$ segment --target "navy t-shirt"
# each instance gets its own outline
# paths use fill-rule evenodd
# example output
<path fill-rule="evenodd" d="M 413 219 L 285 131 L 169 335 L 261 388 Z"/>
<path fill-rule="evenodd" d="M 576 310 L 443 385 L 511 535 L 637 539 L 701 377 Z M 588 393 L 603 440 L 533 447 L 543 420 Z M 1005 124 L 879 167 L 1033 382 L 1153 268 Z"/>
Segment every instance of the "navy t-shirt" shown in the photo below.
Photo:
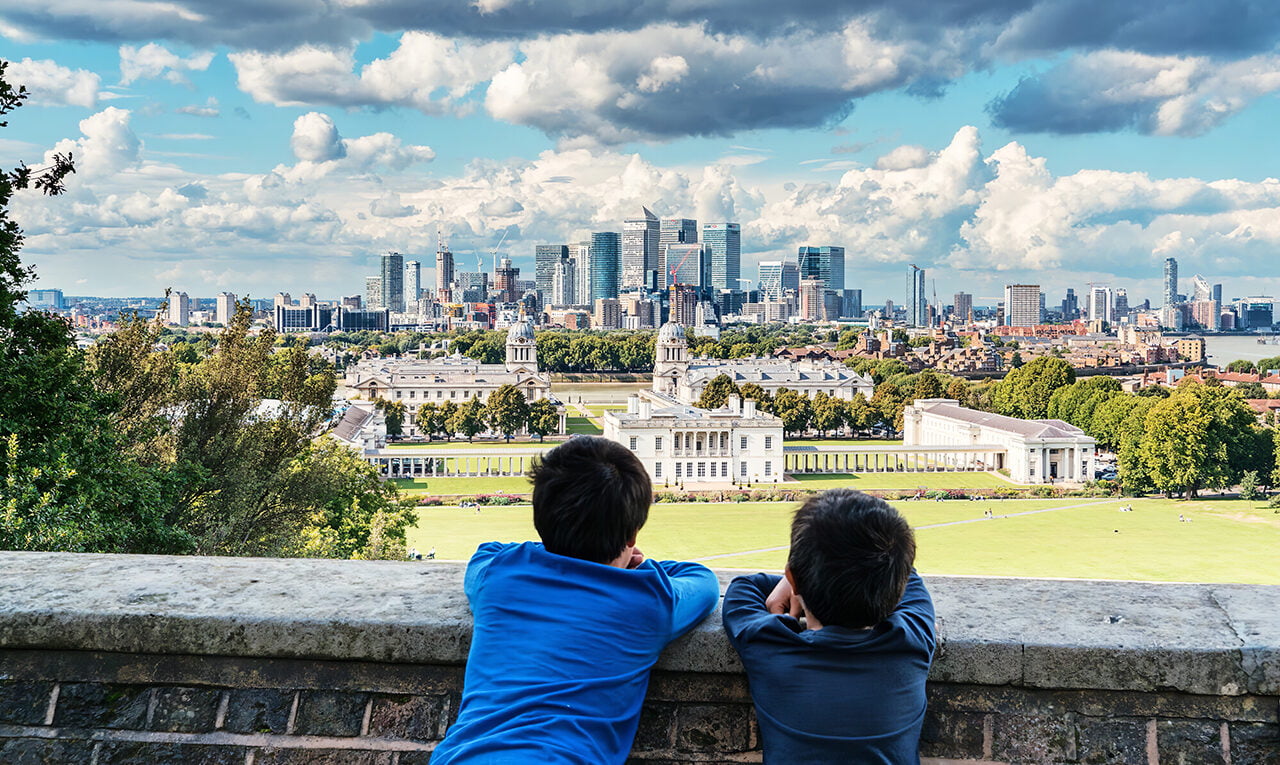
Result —
<path fill-rule="evenodd" d="M 711 571 L 697 563 L 649 560 L 630 570 L 553 554 L 534 542 L 507 544 L 492 542 L 481 545 L 467 567 L 464 588 L 475 620 L 459 716 L 431 757 L 432 765 L 455 763 L 623 763 L 631 749 L 651 669 L 665 646 L 711 614 L 719 598 L 719 582 Z"/>
<path fill-rule="evenodd" d="M 933 603 L 920 577 L 913 570 L 898 608 L 887 620 L 866 631 L 828 625 L 819 630 L 802 630 L 796 618 L 768 613 L 764 602 L 781 577 L 765 574 L 737 577 L 726 590 L 723 609 L 724 628 L 745 665 L 758 720 L 766 763 L 918 763 L 918 743 L 926 705 L 925 685 L 936 641 Z"/>

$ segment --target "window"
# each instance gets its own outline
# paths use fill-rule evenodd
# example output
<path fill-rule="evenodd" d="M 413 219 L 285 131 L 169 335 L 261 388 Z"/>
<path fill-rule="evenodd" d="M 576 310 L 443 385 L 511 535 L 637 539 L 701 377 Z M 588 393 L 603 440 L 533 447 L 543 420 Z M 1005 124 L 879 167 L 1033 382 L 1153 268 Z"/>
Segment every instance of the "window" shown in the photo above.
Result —
<path fill-rule="evenodd" d="M 697 462 L 697 477 L 702 478 L 706 476 L 706 462 Z"/>
<path fill-rule="evenodd" d="M 662 437 L 658 436 L 659 437 L 655 437 L 655 451 L 661 452 L 662 448 L 663 441 Z"/>
<path fill-rule="evenodd" d="M 721 477 L 729 477 L 729 462 L 726 461 L 721 463 Z"/>
<path fill-rule="evenodd" d="M 443 390 L 437 390 L 436 393 L 436 398 L 438 399 L 442 398 L 443 394 Z"/>
<path fill-rule="evenodd" d="M 748 440 L 747 436 L 742 436 L 740 439 L 740 450 L 746 450 L 748 445 Z"/>
<path fill-rule="evenodd" d="M 396 397 L 397 399 L 402 398 L 402 391 L 398 390 L 396 392 Z"/>
<path fill-rule="evenodd" d="M 452 390 L 450 392 L 450 399 L 454 399 L 456 396 L 456 391 Z"/>
<path fill-rule="evenodd" d="M 636 451 L 638 447 L 638 437 L 634 436 L 629 438 L 629 447 L 632 452 Z"/>
<path fill-rule="evenodd" d="M 412 399 L 416 397 L 416 391 L 410 389 L 409 394 L 409 398 Z"/>
<path fill-rule="evenodd" d="M 772 465 L 771 461 L 766 461 L 764 464 L 764 476 L 771 476 L 771 469 Z"/>
<path fill-rule="evenodd" d="M 748 474 L 748 466 L 747 462 L 743 461 L 740 464 L 740 475 L 745 478 Z"/>
<path fill-rule="evenodd" d="M 710 477 L 714 478 L 717 477 L 716 467 L 716 463 L 712 462 L 714 463 L 710 463 Z"/>
<path fill-rule="evenodd" d="M 765 436 L 764 442 L 764 447 L 767 451 L 772 448 L 772 436 Z"/>
<path fill-rule="evenodd" d="M 676 461 L 675 466 L 675 478 L 682 478 L 682 463 Z"/>
<path fill-rule="evenodd" d="M 686 467 L 686 476 L 693 477 L 694 473 L 694 463 L 690 461 L 685 463 Z"/>
<path fill-rule="evenodd" d="M 662 478 L 662 462 L 656 462 L 654 468 L 654 474 L 655 478 Z"/>

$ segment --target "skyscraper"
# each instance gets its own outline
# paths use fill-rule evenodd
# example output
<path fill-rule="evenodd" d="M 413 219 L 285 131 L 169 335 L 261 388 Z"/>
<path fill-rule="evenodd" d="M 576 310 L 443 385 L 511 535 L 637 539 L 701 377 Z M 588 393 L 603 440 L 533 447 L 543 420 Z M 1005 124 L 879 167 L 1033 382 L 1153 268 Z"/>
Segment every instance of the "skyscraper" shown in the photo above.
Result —
<path fill-rule="evenodd" d="M 1078 314 L 1078 300 L 1073 288 L 1068 288 L 1061 306 L 1062 318 L 1066 321 L 1070 321 L 1076 318 Z"/>
<path fill-rule="evenodd" d="M 215 299 L 215 321 L 225 326 L 229 324 L 236 311 L 236 305 L 237 297 L 234 293 L 224 292 L 219 292 Z"/>
<path fill-rule="evenodd" d="M 1100 320 L 1109 324 L 1113 322 L 1113 293 L 1111 288 L 1098 285 L 1091 285 L 1088 304 L 1088 318 L 1092 321 Z"/>
<path fill-rule="evenodd" d="M 512 265 L 510 257 L 503 257 L 495 270 L 494 279 L 494 289 L 497 295 L 494 299 L 503 302 L 516 302 L 520 297 L 517 285 L 520 270 Z"/>
<path fill-rule="evenodd" d="M 1172 306 L 1178 302 L 1178 268 L 1177 261 L 1171 257 L 1164 260 L 1164 302 L 1166 306 Z"/>
<path fill-rule="evenodd" d="M 591 239 L 590 252 L 590 303 L 594 305 L 595 301 L 602 298 L 616 298 L 619 293 L 619 284 L 621 261 L 621 234 L 617 232 L 594 232 Z"/>
<path fill-rule="evenodd" d="M 844 247 L 824 246 L 819 247 L 801 246 L 798 252 L 798 270 L 800 279 L 820 279 L 824 282 L 825 288 L 840 291 L 844 290 Z"/>
<path fill-rule="evenodd" d="M 437 299 L 441 301 L 447 301 L 451 299 L 449 294 L 454 278 L 454 256 L 443 243 L 438 248 L 436 255 L 436 291 Z"/>
<path fill-rule="evenodd" d="M 550 291 L 546 293 L 550 306 L 569 306 L 577 304 L 576 295 L 577 268 L 575 258 L 566 258 L 555 263 L 552 274 L 552 283 Z"/>
<path fill-rule="evenodd" d="M 382 282 L 381 277 L 375 276 L 368 276 L 365 280 L 365 305 L 372 309 L 382 309 L 387 307 L 382 302 Z M 281 307 L 281 304 L 277 301 L 276 307 Z"/>
<path fill-rule="evenodd" d="M 574 297 L 574 305 L 587 305 L 592 304 L 590 297 L 591 290 L 590 253 L 591 247 L 590 242 L 580 242 L 568 245 L 570 258 L 575 264 L 573 293 Z"/>
<path fill-rule="evenodd" d="M 184 292 L 173 292 L 169 295 L 168 302 L 168 323 L 181 326 L 186 326 L 190 323 L 189 319 L 190 311 L 190 300 L 188 294 Z"/>
<path fill-rule="evenodd" d="M 707 259 L 707 268 L 709 275 L 709 286 L 713 289 L 739 289 L 741 250 L 741 233 L 739 223 L 704 223 L 702 234 L 702 241 Z"/>
<path fill-rule="evenodd" d="M 569 258 L 569 249 L 567 245 L 561 244 L 554 245 L 538 245 L 535 249 L 535 278 L 537 291 L 542 294 L 544 300 L 552 300 L 551 296 L 554 290 L 554 277 L 558 264 Z"/>
<path fill-rule="evenodd" d="M 1032 327 L 1038 324 L 1040 319 L 1040 290 L 1039 285 L 1014 284 L 1004 286 L 1005 319 L 1004 324 L 1011 327 Z"/>
<path fill-rule="evenodd" d="M 669 263 L 666 251 L 667 245 L 682 244 L 690 244 L 698 242 L 697 221 L 692 219 L 673 218 L 660 220 L 659 249 L 659 262 L 658 266 L 662 273 L 659 284 L 668 285 L 672 283 L 670 271 L 675 264 Z"/>
<path fill-rule="evenodd" d="M 921 327 L 927 324 L 926 318 L 927 304 L 925 293 L 925 270 L 910 263 L 908 267 L 907 280 L 907 311 L 906 322 L 907 326 Z"/>
<path fill-rule="evenodd" d="M 403 312 L 405 307 L 404 302 L 404 257 L 398 253 L 391 252 L 382 256 L 381 261 L 381 293 L 382 307 L 386 308 L 393 312 Z"/>
<path fill-rule="evenodd" d="M 665 251 L 668 264 L 666 269 L 667 279 L 666 285 L 678 284 L 696 287 L 704 286 L 702 282 L 704 257 L 704 245 L 697 243 L 690 244 L 672 244 L 666 246 Z"/>
<path fill-rule="evenodd" d="M 765 300 L 780 300 L 787 290 L 798 291 L 800 278 L 797 264 L 783 261 L 762 261 L 759 265 L 759 274 L 761 297 Z"/>
<path fill-rule="evenodd" d="M 405 261 L 404 280 L 404 301 L 406 308 L 415 305 L 420 298 L 421 286 L 421 266 L 419 261 L 415 260 Z"/>
<path fill-rule="evenodd" d="M 659 220 L 650 210 L 642 207 L 643 217 L 624 220 L 622 242 L 621 288 L 643 287 L 646 283 L 646 273 L 659 269 L 660 236 L 661 228 Z"/>
<path fill-rule="evenodd" d="M 1222 284 L 1212 284 L 1212 289 L 1211 298 L 1221 306 L 1222 304 Z"/>
<path fill-rule="evenodd" d="M 969 323 L 973 321 L 972 306 L 972 293 L 959 292 L 954 294 L 953 301 L 953 309 L 952 313 L 956 320 L 961 323 Z"/>

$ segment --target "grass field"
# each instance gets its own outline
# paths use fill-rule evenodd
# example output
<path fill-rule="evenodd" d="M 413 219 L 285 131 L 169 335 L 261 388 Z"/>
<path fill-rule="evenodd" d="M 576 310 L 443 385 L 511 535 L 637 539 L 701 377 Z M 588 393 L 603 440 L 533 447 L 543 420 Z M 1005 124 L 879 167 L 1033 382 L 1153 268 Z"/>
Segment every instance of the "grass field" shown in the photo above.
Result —
<path fill-rule="evenodd" d="M 448 495 L 453 494 L 466 495 L 489 494 L 501 492 L 508 493 L 528 493 L 532 489 L 526 478 L 517 476 L 507 477 L 497 477 L 439 477 L 408 479 L 392 479 L 404 495 L 410 496 L 419 495 Z"/>
<path fill-rule="evenodd" d="M 544 446 L 550 448 L 558 444 L 555 436 L 549 436 L 546 442 L 540 442 L 536 440 L 514 440 L 508 443 L 504 440 L 478 440 L 470 443 L 463 439 L 448 441 L 420 442 L 395 442 L 387 444 L 388 448 L 406 448 L 463 451 L 469 449 L 509 448 L 539 448 Z"/>
<path fill-rule="evenodd" d="M 1280 515 L 1256 503 L 1237 500 L 1187 501 L 1068 498 L 1055 500 L 951 501 L 909 501 L 895 503 L 917 530 L 918 567 L 924 574 L 947 574 L 1280 584 Z M 638 543 L 651 557 L 699 559 L 717 568 L 779 569 L 785 564 L 788 525 L 794 505 L 789 503 L 655 504 Z M 434 546 L 440 559 L 467 559 L 481 541 L 517 541 L 535 538 L 529 506 L 513 508 L 485 507 L 479 512 L 454 508 L 421 508 L 419 526 L 409 532 L 409 544 L 425 551 Z M 1121 504 L 1132 504 L 1134 512 L 1118 512 Z M 982 517 L 988 508 L 997 516 L 989 520 Z M 1179 522 L 1179 514 L 1192 522 Z"/>
<path fill-rule="evenodd" d="M 601 435 L 603 430 L 586 417 L 576 416 L 571 416 L 566 418 L 566 428 L 569 434 L 596 435 Z"/>
<path fill-rule="evenodd" d="M 810 489 L 846 488 L 863 489 L 916 489 L 922 487 L 926 489 L 960 489 L 1015 488 L 1016 485 L 989 473 L 980 472 L 894 473 L 837 474 L 823 474 L 819 475 L 797 474 L 793 476 L 799 483 L 801 488 Z"/>

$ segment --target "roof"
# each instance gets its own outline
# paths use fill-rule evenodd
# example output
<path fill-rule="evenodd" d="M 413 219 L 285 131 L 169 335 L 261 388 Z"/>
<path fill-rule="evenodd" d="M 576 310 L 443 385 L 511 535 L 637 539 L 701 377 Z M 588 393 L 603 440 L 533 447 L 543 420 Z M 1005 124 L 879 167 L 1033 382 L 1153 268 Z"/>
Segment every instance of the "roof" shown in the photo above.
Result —
<path fill-rule="evenodd" d="M 334 437 L 344 441 L 353 442 L 357 440 L 362 429 L 373 417 L 373 413 L 358 406 L 353 406 L 348 408 L 335 428 L 333 433 Z"/>
<path fill-rule="evenodd" d="M 674 322 L 667 322 L 660 328 L 657 339 L 658 342 L 669 342 L 686 339 L 683 327 L 679 324 Z"/>
<path fill-rule="evenodd" d="M 945 399 L 917 399 L 914 405 L 921 410 L 971 424 L 1018 435 L 1025 438 L 1051 440 L 1074 440 L 1083 439 L 1094 440 L 1077 427 L 1061 420 L 1054 419 L 1028 420 L 975 410 L 960 406 L 955 400 Z"/>
<path fill-rule="evenodd" d="M 871 380 L 842 365 L 833 363 L 818 364 L 803 362 L 794 362 L 778 358 L 760 359 L 700 360 L 691 364 L 688 371 L 688 380 L 692 382 L 711 379 L 721 374 L 726 374 L 737 384 L 767 381 L 796 383 L 817 382 L 851 383 L 860 386 L 873 386 Z"/>

